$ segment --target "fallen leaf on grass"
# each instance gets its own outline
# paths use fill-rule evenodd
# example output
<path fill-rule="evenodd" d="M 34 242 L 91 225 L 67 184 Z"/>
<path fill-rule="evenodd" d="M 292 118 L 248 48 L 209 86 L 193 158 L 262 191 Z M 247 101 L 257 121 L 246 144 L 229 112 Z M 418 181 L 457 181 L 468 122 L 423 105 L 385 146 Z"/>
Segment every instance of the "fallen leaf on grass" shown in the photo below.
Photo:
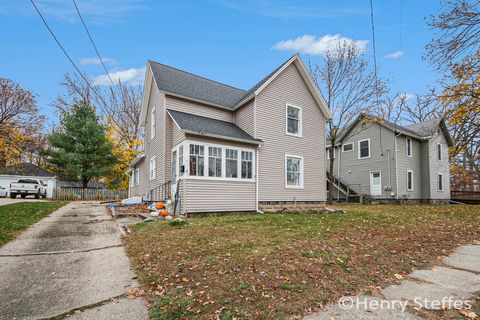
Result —
<path fill-rule="evenodd" d="M 477 318 L 477 314 L 474 312 L 463 310 L 461 310 L 459 311 L 461 315 L 469 319 L 475 319 Z"/>

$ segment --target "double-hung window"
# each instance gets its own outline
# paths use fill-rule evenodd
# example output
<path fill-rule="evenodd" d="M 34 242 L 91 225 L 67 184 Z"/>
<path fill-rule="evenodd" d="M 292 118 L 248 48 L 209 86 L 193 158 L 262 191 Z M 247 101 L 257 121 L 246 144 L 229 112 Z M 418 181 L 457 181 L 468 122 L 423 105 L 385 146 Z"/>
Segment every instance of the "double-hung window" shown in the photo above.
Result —
<path fill-rule="evenodd" d="M 208 176 L 211 177 L 222 177 L 222 148 L 216 147 L 208 147 L 209 154 L 208 155 Z"/>
<path fill-rule="evenodd" d="M 253 152 L 245 151 L 241 151 L 241 178 L 246 179 L 251 179 L 252 177 L 253 163 Z"/>
<path fill-rule="evenodd" d="M 288 188 L 303 188 L 303 158 L 301 157 L 286 155 L 285 160 L 285 177 L 286 181 L 285 186 Z"/>
<path fill-rule="evenodd" d="M 362 140 L 358 141 L 358 157 L 359 159 L 370 158 L 370 139 L 364 139 L 366 140 Z"/>
<path fill-rule="evenodd" d="M 202 145 L 194 144 L 190 144 L 190 165 L 189 172 L 191 176 L 204 176 L 204 146 Z"/>
<path fill-rule="evenodd" d="M 156 110 L 154 107 L 151 112 L 151 139 L 154 139 L 156 135 Z"/>
<path fill-rule="evenodd" d="M 290 135 L 301 136 L 302 136 L 302 109 L 291 105 L 287 105 L 286 108 L 286 133 Z"/>
<path fill-rule="evenodd" d="M 439 142 L 437 145 L 437 160 L 442 160 L 442 146 Z"/>
<path fill-rule="evenodd" d="M 412 191 L 414 190 L 413 179 L 413 171 L 411 170 L 407 170 L 407 191 Z"/>
<path fill-rule="evenodd" d="M 154 180 L 156 177 L 156 158 L 155 156 L 150 159 L 149 174 L 149 176 L 150 180 Z"/>
<path fill-rule="evenodd" d="M 442 173 L 438 173 L 438 177 L 437 186 L 438 191 L 443 191 L 443 175 Z"/>
<path fill-rule="evenodd" d="M 226 178 L 237 178 L 238 176 L 238 151 L 236 150 L 230 149 L 226 149 Z"/>
<path fill-rule="evenodd" d="M 184 162 L 183 151 L 184 153 L 183 145 L 180 145 L 179 150 L 178 148 L 179 153 L 179 157 L 178 155 L 179 161 L 178 159 L 179 167 L 179 176 L 182 176 L 183 174 L 182 170 L 184 169 Z"/>
<path fill-rule="evenodd" d="M 412 142 L 411 138 L 408 138 L 407 136 L 406 141 L 406 153 L 408 157 L 412 157 Z"/>

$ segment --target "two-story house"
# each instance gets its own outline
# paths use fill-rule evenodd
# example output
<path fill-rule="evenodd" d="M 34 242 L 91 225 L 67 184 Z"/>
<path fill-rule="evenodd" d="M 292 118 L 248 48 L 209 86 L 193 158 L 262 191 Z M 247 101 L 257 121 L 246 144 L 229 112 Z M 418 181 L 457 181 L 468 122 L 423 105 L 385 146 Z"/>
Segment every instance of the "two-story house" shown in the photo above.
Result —
<path fill-rule="evenodd" d="M 141 118 L 144 128 L 144 153 L 131 163 L 130 195 L 140 195 L 154 201 L 159 190 L 161 195 L 167 194 L 177 197 L 182 212 L 220 212 L 277 210 L 283 207 L 308 209 L 323 206 L 326 199 L 325 180 L 325 123 L 331 116 L 319 91 L 299 56 L 295 55 L 251 88 L 243 90 L 152 61 L 147 62 Z"/>
<path fill-rule="evenodd" d="M 401 126 L 368 114 L 361 114 L 346 128 L 340 132 L 335 148 L 334 171 L 329 177 L 334 179 L 335 185 L 333 192 L 334 199 L 345 199 L 346 194 L 365 196 L 375 199 L 384 200 L 399 200 L 406 199 L 422 202 L 447 202 L 450 198 L 450 192 L 449 147 L 453 146 L 453 142 L 443 119 L 434 119 L 408 126 Z M 330 158 L 327 154 L 327 165 Z"/>

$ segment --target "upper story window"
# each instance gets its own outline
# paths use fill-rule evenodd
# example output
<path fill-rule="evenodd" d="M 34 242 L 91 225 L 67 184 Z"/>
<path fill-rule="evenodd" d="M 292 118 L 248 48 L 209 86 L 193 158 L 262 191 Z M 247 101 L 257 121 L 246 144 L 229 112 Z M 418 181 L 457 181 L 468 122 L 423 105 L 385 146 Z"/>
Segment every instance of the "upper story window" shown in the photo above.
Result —
<path fill-rule="evenodd" d="M 208 159 L 208 173 L 209 177 L 222 177 L 222 148 L 216 147 L 208 147 L 209 152 Z"/>
<path fill-rule="evenodd" d="M 330 159 L 331 155 L 331 148 L 330 146 L 326 148 L 327 158 L 328 159 Z M 336 156 L 336 148 L 334 148 L 333 151 L 334 156 L 333 157 L 335 160 Z"/>
<path fill-rule="evenodd" d="M 154 180 L 156 177 L 156 158 L 155 156 L 150 159 L 149 174 L 149 176 L 150 180 Z"/>
<path fill-rule="evenodd" d="M 303 157 L 297 156 L 286 155 L 285 160 L 285 187 L 290 188 L 303 188 Z"/>
<path fill-rule="evenodd" d="M 226 149 L 226 177 L 229 178 L 237 178 L 238 176 L 238 151 L 236 150 L 230 149 Z"/>
<path fill-rule="evenodd" d="M 241 177 L 244 179 L 250 179 L 252 178 L 253 166 L 253 152 L 246 151 L 242 151 L 241 154 Z"/>
<path fill-rule="evenodd" d="M 437 160 L 442 160 L 442 146 L 439 142 L 437 145 Z"/>
<path fill-rule="evenodd" d="M 301 108 L 290 105 L 287 104 L 286 109 L 286 133 L 290 135 L 298 136 L 302 136 L 302 110 Z"/>
<path fill-rule="evenodd" d="M 412 142 L 411 138 L 408 138 L 407 136 L 406 141 L 406 153 L 408 157 L 412 157 Z"/>
<path fill-rule="evenodd" d="M 412 191 L 414 190 L 413 183 L 413 171 L 411 170 L 407 170 L 407 191 Z"/>
<path fill-rule="evenodd" d="M 135 185 L 139 185 L 140 179 L 140 170 L 141 169 L 137 168 L 134 173 L 134 181 Z"/>
<path fill-rule="evenodd" d="M 354 143 L 352 142 L 350 143 L 345 144 L 341 147 L 343 148 L 343 152 L 347 152 L 355 150 L 354 149 Z"/>
<path fill-rule="evenodd" d="M 151 139 L 154 139 L 156 134 L 156 114 L 155 112 L 156 108 L 153 108 L 151 112 Z"/>
<path fill-rule="evenodd" d="M 190 169 L 189 171 L 191 176 L 204 176 L 204 146 L 202 145 L 194 144 L 190 144 Z"/>
<path fill-rule="evenodd" d="M 364 139 L 366 140 L 362 140 L 358 141 L 358 159 L 370 158 L 371 154 L 370 153 L 370 139 Z"/>

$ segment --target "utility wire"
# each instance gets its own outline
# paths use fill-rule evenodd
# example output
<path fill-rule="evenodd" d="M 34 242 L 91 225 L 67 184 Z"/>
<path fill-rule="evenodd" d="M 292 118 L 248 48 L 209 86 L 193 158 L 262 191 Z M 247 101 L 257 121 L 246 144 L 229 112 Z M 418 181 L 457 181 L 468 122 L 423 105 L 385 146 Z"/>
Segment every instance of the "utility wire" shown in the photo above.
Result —
<path fill-rule="evenodd" d="M 376 101 L 377 105 L 379 102 L 378 84 L 377 75 L 377 64 L 376 53 L 375 34 L 374 19 L 373 4 L 373 0 L 370 0 L 371 19 L 372 37 L 373 52 L 374 66 L 374 75 L 375 83 Z"/>
<path fill-rule="evenodd" d="M 85 82 L 86 84 L 103 104 L 103 107 L 100 103 L 100 107 L 103 113 L 108 117 L 118 126 L 119 126 L 117 122 L 112 118 L 114 117 L 109 117 L 110 113 L 111 115 L 111 110 L 109 109 L 107 104 L 103 98 L 90 83 L 89 81 L 77 66 L 73 60 L 69 55 L 56 36 L 53 31 L 48 24 L 42 14 L 33 0 L 30 0 L 36 11 L 40 17 L 43 23 L 55 41 L 69 61 L 77 72 Z M 122 133 L 117 130 L 118 133 L 122 135 Z"/>
<path fill-rule="evenodd" d="M 114 83 L 106 66 L 103 60 L 91 35 L 81 14 L 75 0 L 72 0 L 79 17 L 90 40 L 91 44 L 92 44 L 99 59 L 109 79 L 113 86 L 114 87 L 115 87 L 115 83 Z"/>

